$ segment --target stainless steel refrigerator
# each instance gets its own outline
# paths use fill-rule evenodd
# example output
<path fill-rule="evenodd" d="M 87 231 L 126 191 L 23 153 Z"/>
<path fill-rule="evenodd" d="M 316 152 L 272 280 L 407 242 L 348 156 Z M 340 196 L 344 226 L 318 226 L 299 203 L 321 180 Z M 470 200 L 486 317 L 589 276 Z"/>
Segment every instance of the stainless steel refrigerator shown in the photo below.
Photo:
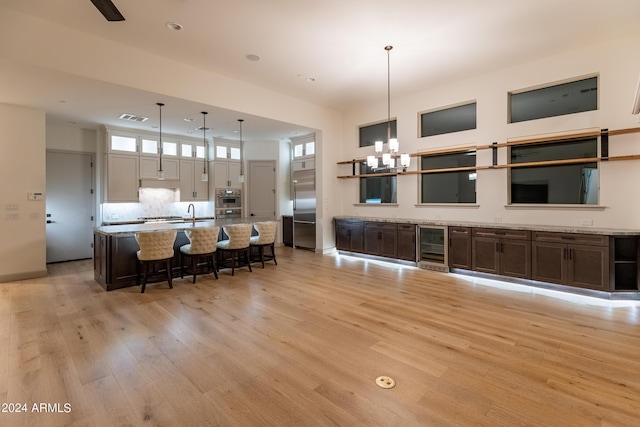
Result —
<path fill-rule="evenodd" d="M 293 172 L 293 241 L 294 247 L 306 248 L 315 250 L 316 242 L 316 203 L 315 180 L 315 170 L 301 170 Z"/>

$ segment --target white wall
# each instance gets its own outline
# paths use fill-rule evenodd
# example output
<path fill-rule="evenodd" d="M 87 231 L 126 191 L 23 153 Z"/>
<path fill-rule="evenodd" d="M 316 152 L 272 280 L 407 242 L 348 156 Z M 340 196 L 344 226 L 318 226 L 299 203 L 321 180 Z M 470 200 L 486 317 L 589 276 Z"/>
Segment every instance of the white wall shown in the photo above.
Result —
<path fill-rule="evenodd" d="M 33 192 L 45 193 L 46 188 L 45 149 L 45 112 L 36 109 L 0 104 L 0 181 L 0 282 L 41 276 L 46 274 L 46 242 L 45 219 L 45 201 L 27 201 L 27 194 Z"/>
<path fill-rule="evenodd" d="M 398 135 L 401 151 L 409 153 L 446 147 L 485 145 L 493 142 L 504 143 L 509 139 L 536 135 L 604 128 L 615 129 L 638 127 L 637 118 L 631 115 L 631 108 L 640 68 L 636 37 L 592 46 L 509 68 L 443 87 L 434 88 L 391 101 L 391 115 L 398 118 Z M 480 170 L 477 174 L 477 208 L 441 206 L 416 207 L 419 197 L 419 175 L 398 176 L 398 207 L 358 206 L 358 179 L 341 179 L 343 214 L 350 215 L 427 219 L 433 220 L 444 219 L 466 221 L 564 225 L 577 226 L 592 220 L 593 226 L 632 229 L 640 229 L 640 196 L 634 184 L 640 181 L 640 161 L 620 161 L 601 164 L 600 209 L 584 207 L 551 209 L 508 208 L 508 173 L 506 169 Z M 595 111 L 512 124 L 507 124 L 507 92 L 595 73 L 599 74 L 599 110 Z M 425 138 L 418 138 L 418 112 L 458 103 L 476 99 L 478 112 L 477 129 Z M 357 148 L 357 129 L 359 125 L 378 121 L 386 116 L 386 99 L 377 104 L 346 114 L 342 145 L 335 144 L 336 150 L 341 150 L 341 161 L 372 154 L 372 148 Z M 610 137 L 610 155 L 640 153 L 640 133 L 621 137 Z M 478 151 L 477 165 L 491 165 L 491 150 Z M 500 148 L 498 164 L 506 164 L 506 148 Z M 350 174 L 350 166 L 340 166 L 341 175 Z M 411 170 L 418 169 L 417 158 L 412 158 Z"/>
<path fill-rule="evenodd" d="M 49 150 L 54 150 L 78 152 L 89 153 L 96 153 L 97 149 L 97 132 L 93 130 L 81 129 L 76 126 L 57 124 L 46 123 L 46 148 Z"/>

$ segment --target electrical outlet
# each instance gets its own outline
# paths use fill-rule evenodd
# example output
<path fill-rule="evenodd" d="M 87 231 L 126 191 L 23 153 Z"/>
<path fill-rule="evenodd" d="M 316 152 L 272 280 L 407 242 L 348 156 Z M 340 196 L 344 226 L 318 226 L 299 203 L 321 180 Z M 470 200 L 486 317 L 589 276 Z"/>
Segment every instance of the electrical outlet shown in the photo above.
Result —
<path fill-rule="evenodd" d="M 593 224 L 593 220 L 591 219 L 582 219 L 581 221 L 581 225 L 584 226 L 592 226 Z"/>

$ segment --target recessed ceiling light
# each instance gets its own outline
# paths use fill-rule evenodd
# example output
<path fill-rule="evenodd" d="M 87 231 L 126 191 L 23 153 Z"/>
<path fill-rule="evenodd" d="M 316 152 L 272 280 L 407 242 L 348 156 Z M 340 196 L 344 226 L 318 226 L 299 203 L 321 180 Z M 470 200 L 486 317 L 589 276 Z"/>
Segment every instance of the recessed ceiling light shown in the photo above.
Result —
<path fill-rule="evenodd" d="M 247 60 L 256 62 L 257 61 L 258 61 L 262 58 L 258 55 L 254 54 L 247 54 L 246 57 Z"/>
<path fill-rule="evenodd" d="M 305 80 L 308 82 L 315 82 L 316 79 L 312 77 L 309 77 Z"/>
<path fill-rule="evenodd" d="M 184 28 L 181 24 L 174 22 L 167 22 L 166 25 L 168 28 L 176 31 L 180 31 Z"/>

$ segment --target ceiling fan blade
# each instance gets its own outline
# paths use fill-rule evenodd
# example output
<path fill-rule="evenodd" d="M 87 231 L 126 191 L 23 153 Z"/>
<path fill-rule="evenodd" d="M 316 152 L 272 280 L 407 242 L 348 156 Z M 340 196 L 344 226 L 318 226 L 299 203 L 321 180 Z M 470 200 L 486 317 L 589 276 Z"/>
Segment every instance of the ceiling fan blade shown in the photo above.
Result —
<path fill-rule="evenodd" d="M 124 21 L 125 19 L 116 7 L 111 0 L 90 0 L 95 6 L 103 15 L 107 20 L 112 22 L 115 21 Z"/>

